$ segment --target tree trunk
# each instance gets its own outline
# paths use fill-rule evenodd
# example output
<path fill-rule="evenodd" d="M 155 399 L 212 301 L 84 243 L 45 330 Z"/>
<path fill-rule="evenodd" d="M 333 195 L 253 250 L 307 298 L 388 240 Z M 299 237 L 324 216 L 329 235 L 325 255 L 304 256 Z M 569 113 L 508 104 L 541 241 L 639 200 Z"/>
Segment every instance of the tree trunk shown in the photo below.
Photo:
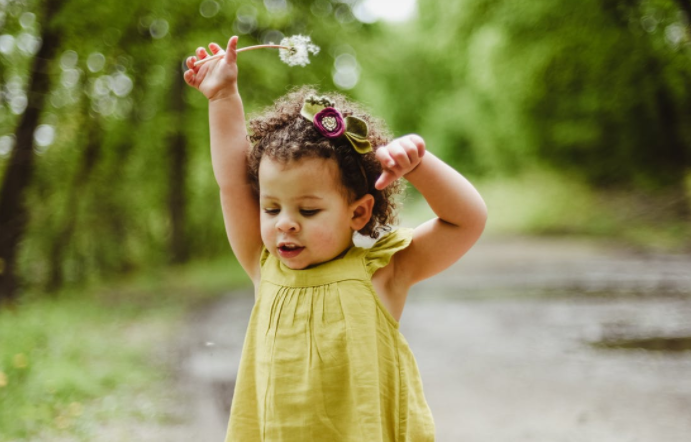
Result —
<path fill-rule="evenodd" d="M 49 68 L 58 48 L 60 35 L 50 24 L 52 18 L 59 9 L 61 0 L 47 0 L 44 5 L 45 11 L 41 37 L 42 45 L 34 58 L 27 89 L 28 100 L 27 107 L 16 129 L 16 145 L 12 152 L 5 174 L 0 195 L 0 303 L 10 303 L 15 300 L 17 288 L 16 262 L 18 247 L 28 225 L 28 211 L 24 201 L 26 191 L 30 185 L 34 168 L 34 142 L 33 135 L 39 121 L 50 87 Z"/>
<path fill-rule="evenodd" d="M 687 37 L 691 39 L 691 0 L 676 0 L 677 5 L 678 5 L 685 20 Z M 681 193 L 685 196 L 685 201 L 686 203 L 683 209 L 683 215 L 687 219 L 691 219 L 691 194 L 688 193 L 685 186 L 684 186 Z M 691 156 L 686 155 L 684 164 L 685 168 L 685 173 L 691 166 Z"/>
<path fill-rule="evenodd" d="M 670 93 L 664 85 L 660 84 L 656 93 L 656 98 L 658 110 L 663 126 L 661 132 L 661 138 L 657 155 L 660 161 L 659 168 L 664 177 L 662 184 L 671 191 L 672 196 L 671 203 L 672 215 L 683 220 L 691 220 L 691 214 L 689 208 L 689 196 L 686 191 L 686 174 L 689 163 L 689 159 L 686 153 L 686 147 L 681 136 L 681 124 Z"/>
<path fill-rule="evenodd" d="M 168 149 L 170 162 L 169 189 L 169 212 L 171 223 L 170 250 L 170 261 L 175 264 L 185 262 L 188 257 L 188 250 L 185 232 L 186 184 L 187 162 L 187 143 L 183 132 L 184 124 L 183 120 L 184 104 L 183 96 L 185 85 L 182 73 L 178 72 L 179 63 L 176 63 L 171 93 L 171 112 L 174 131 L 170 137 Z"/>
<path fill-rule="evenodd" d="M 95 117 L 88 120 L 87 139 L 79 167 L 72 181 L 64 211 L 66 219 L 61 229 L 57 232 L 51 245 L 50 256 L 50 274 L 46 289 L 53 293 L 63 286 L 64 276 L 62 263 L 67 249 L 72 238 L 77 224 L 77 215 L 79 211 L 79 202 L 83 193 L 82 191 L 87 183 L 96 163 L 101 155 L 101 151 L 103 140 L 103 130 L 101 126 L 99 117 Z M 84 114 L 88 116 L 90 101 L 88 97 L 82 97 L 85 101 Z"/>
<path fill-rule="evenodd" d="M 675 0 L 677 4 L 681 10 L 686 19 L 687 23 L 691 23 L 691 1 L 689 0 Z"/>

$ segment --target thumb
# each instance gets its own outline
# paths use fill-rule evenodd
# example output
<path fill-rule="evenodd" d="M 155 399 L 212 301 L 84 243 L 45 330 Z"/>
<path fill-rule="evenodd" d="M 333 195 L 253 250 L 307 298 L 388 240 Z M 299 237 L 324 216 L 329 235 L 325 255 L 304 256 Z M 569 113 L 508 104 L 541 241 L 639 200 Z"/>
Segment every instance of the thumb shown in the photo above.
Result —
<path fill-rule="evenodd" d="M 237 52 L 236 54 L 238 38 L 236 35 L 230 38 L 228 43 L 225 58 L 226 63 L 235 63 L 237 58 Z"/>

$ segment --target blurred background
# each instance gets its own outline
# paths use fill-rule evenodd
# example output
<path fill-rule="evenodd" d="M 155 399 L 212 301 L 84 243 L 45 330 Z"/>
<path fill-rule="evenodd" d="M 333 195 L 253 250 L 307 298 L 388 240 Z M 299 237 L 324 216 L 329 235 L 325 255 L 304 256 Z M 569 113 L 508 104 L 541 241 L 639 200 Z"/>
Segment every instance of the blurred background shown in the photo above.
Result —
<path fill-rule="evenodd" d="M 239 54 L 240 86 L 247 113 L 257 112 L 296 85 L 314 84 L 322 91 L 346 93 L 385 120 L 394 136 L 415 132 L 423 135 L 429 148 L 471 179 L 487 202 L 490 216 L 485 236 L 457 268 L 417 290 L 437 293 L 429 303 L 416 300 L 401 328 L 420 355 L 423 379 L 430 379 L 429 401 L 438 421 L 439 440 L 679 440 L 691 430 L 690 350 L 691 228 L 691 2 L 687 0 L 557 0 L 549 2 L 518 0 L 186 0 L 170 1 L 0 0 L 0 411 L 0 440 L 215 440 L 218 430 L 202 437 L 199 428 L 222 428 L 232 393 L 232 370 L 249 312 L 248 283 L 228 248 L 210 160 L 206 99 L 183 82 L 184 59 L 198 47 L 240 35 L 239 47 L 278 41 L 294 34 L 308 35 L 322 49 L 306 67 L 287 67 L 272 49 Z M 555 416 L 550 434 L 540 426 L 508 432 L 505 439 L 489 432 L 491 425 L 534 421 L 506 410 L 522 407 L 519 393 L 504 397 L 505 387 L 473 392 L 469 380 L 503 364 L 534 367 L 524 375 L 544 379 L 557 371 L 573 381 L 572 388 L 537 401 L 551 409 L 554 397 L 574 398 L 592 376 L 579 368 L 603 362 L 602 374 L 652 361 L 657 364 L 622 387 L 629 391 L 667 391 L 656 410 L 668 417 L 666 437 L 656 439 L 657 426 L 627 434 L 628 423 L 646 421 L 639 414 L 607 415 L 608 405 L 583 397 L 583 407 L 566 412 L 584 432 L 578 436 Z M 471 355 L 484 363 L 467 372 L 442 370 L 439 366 L 448 354 Z M 521 359 L 499 362 L 481 351 L 505 348 L 507 334 L 526 338 L 516 343 Z M 529 351 L 537 336 L 561 336 L 550 326 L 568 330 L 562 340 L 536 345 L 541 349 L 556 347 L 549 364 Z M 410 225 L 430 215 L 412 189 L 401 220 Z M 605 356 L 607 346 L 635 349 L 636 360 Z M 494 398 L 465 426 L 462 421 L 485 394 Z M 444 347 L 449 328 L 471 340 Z M 192 402 L 189 391 L 208 392 L 213 401 Z M 586 356 L 569 366 L 564 351 Z M 227 316 L 212 316 L 219 311 L 238 318 L 231 333 Z M 456 382 L 453 396 L 443 396 L 449 382 Z M 498 385 L 507 380 L 508 372 L 497 370 Z M 592 397 L 614 396 L 595 389 Z M 646 400 L 631 393 L 628 403 Z M 582 373 L 577 383 L 566 374 Z"/>

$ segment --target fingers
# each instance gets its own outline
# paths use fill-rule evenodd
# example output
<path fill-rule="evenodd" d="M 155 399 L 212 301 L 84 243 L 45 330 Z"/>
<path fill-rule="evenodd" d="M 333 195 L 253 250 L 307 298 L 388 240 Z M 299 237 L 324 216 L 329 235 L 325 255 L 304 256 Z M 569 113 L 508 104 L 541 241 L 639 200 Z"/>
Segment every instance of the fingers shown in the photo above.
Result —
<path fill-rule="evenodd" d="M 237 58 L 237 51 L 236 53 L 237 48 L 238 36 L 234 36 L 230 38 L 227 46 L 225 59 L 226 63 L 235 63 Z"/>
<path fill-rule="evenodd" d="M 394 140 L 386 146 L 376 150 L 376 157 L 382 165 L 382 167 L 396 171 L 401 171 L 403 175 L 416 166 L 419 162 L 421 157 L 424 152 L 424 141 L 419 137 L 416 139 L 411 136 L 407 136 Z"/>
<path fill-rule="evenodd" d="M 188 69 L 193 69 L 194 67 L 194 62 L 196 61 L 196 57 L 192 56 L 189 57 L 188 56 L 185 62 L 185 63 Z"/>
<path fill-rule="evenodd" d="M 198 59 L 201 60 L 202 60 L 208 57 L 209 55 L 203 47 L 198 47 L 195 52 Z"/>
<path fill-rule="evenodd" d="M 217 43 L 213 43 L 213 42 L 209 44 L 209 48 L 212 54 L 216 55 L 217 54 L 220 52 L 224 51 L 223 50 Z"/>
<path fill-rule="evenodd" d="M 419 158 L 423 156 L 426 149 L 425 148 L 425 143 L 423 139 L 419 135 L 415 134 L 411 134 L 406 137 L 416 148 L 418 151 Z"/>
<path fill-rule="evenodd" d="M 389 147 L 389 153 L 397 165 L 393 166 L 403 170 L 409 169 L 412 161 L 409 155 L 413 152 L 409 153 L 410 147 L 402 142 L 393 142 Z M 415 160 L 417 157 L 417 152 L 415 148 L 414 152 Z"/>
<path fill-rule="evenodd" d="M 195 73 L 191 68 L 183 73 L 183 76 L 186 83 L 191 86 L 194 86 Z"/>
<path fill-rule="evenodd" d="M 396 163 L 392 157 L 387 147 L 378 148 L 375 152 L 375 157 L 380 163 L 384 169 L 388 168 L 390 169 L 395 167 Z"/>
<path fill-rule="evenodd" d="M 232 36 L 228 43 L 227 49 L 225 52 L 222 47 L 216 43 L 209 43 L 209 49 L 212 55 L 222 54 L 226 54 L 225 60 L 229 63 L 231 62 L 235 62 L 237 56 L 236 52 L 238 37 L 236 36 Z M 211 56 L 204 47 L 198 47 L 195 51 L 195 56 L 190 57 L 186 60 L 186 64 L 189 69 L 195 69 L 194 63 L 207 58 Z M 199 66 L 195 67 L 198 71 Z"/>
<path fill-rule="evenodd" d="M 185 60 L 185 64 L 188 69 L 183 74 L 184 79 L 189 86 L 195 86 L 195 82 L 196 74 L 198 70 L 198 67 L 195 67 L 194 64 L 197 59 L 195 56 L 190 56 Z"/>
<path fill-rule="evenodd" d="M 424 140 L 419 136 L 414 134 L 403 137 L 398 140 L 400 145 L 404 150 L 407 156 L 410 161 L 410 165 L 414 167 L 418 164 L 425 152 L 425 145 Z"/>
<path fill-rule="evenodd" d="M 412 171 L 420 163 L 421 159 L 425 152 L 425 147 L 424 140 L 417 135 L 410 135 L 394 140 L 386 146 L 379 148 L 375 151 L 375 156 L 382 166 L 383 172 L 375 184 L 375 188 L 380 190 L 384 188 L 400 177 Z"/>

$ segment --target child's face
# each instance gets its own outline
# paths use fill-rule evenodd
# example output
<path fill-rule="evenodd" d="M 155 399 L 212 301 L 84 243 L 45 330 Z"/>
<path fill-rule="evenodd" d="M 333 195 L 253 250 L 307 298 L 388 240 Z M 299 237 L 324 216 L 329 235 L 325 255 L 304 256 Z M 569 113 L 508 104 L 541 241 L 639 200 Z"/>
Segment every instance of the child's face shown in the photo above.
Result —
<path fill-rule="evenodd" d="M 262 240 L 267 250 L 291 269 L 301 269 L 334 259 L 352 245 L 353 221 L 353 205 L 348 202 L 340 187 L 340 173 L 336 161 L 331 159 L 308 158 L 284 164 L 265 157 L 261 161 L 258 174 L 260 193 L 260 219 Z"/>

